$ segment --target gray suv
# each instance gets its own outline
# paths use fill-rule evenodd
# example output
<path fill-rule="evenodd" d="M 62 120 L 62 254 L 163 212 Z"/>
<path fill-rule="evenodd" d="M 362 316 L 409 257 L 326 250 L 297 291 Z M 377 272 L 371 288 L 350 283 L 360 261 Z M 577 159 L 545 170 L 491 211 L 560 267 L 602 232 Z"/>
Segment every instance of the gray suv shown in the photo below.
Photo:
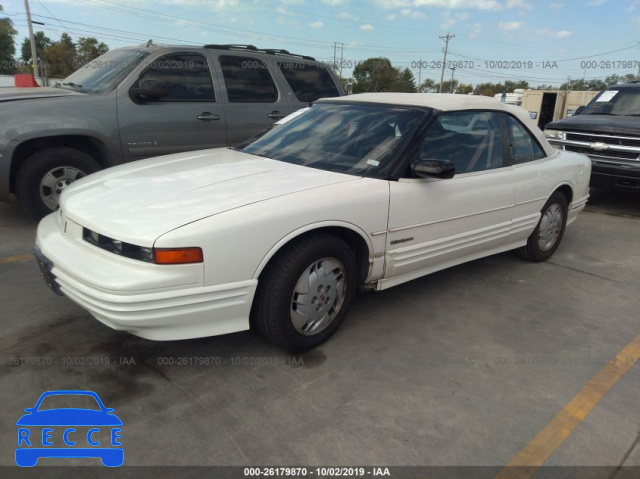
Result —
<path fill-rule="evenodd" d="M 10 193 L 15 193 L 25 210 L 36 219 L 56 210 L 61 192 L 73 181 L 98 170 L 133 160 L 191 150 L 240 145 L 278 120 L 320 98 L 344 95 L 342 87 L 330 68 L 310 57 L 291 54 L 284 50 L 259 49 L 250 45 L 208 45 L 201 47 L 157 46 L 150 43 L 146 46 L 131 47 L 114 50 L 84 65 L 54 88 L 0 88 L 0 200 L 7 201 Z"/>

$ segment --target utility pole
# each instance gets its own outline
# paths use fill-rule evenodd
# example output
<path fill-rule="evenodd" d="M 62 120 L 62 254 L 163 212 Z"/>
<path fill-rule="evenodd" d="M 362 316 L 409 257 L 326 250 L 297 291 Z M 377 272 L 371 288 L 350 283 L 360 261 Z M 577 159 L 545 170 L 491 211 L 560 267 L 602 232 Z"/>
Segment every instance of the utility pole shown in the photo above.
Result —
<path fill-rule="evenodd" d="M 421 69 L 422 61 L 420 57 L 419 67 L 418 84 L 418 93 L 421 93 Z"/>
<path fill-rule="evenodd" d="M 446 63 L 446 59 L 448 50 L 448 46 L 449 40 L 455 37 L 455 35 L 450 35 L 448 32 L 446 36 L 441 36 L 438 38 L 445 40 L 444 58 L 442 67 L 441 76 L 439 87 L 439 93 L 443 92 L 442 91 L 442 84 L 444 80 L 444 75 Z"/>
<path fill-rule="evenodd" d="M 340 78 L 344 78 L 342 76 L 342 68 L 344 61 L 344 55 L 343 57 L 344 49 L 344 43 L 341 43 L 341 53 L 340 70 Z"/>
<path fill-rule="evenodd" d="M 450 93 L 454 94 L 454 73 L 456 68 L 452 66 L 451 71 L 452 69 L 451 84 Z"/>
<path fill-rule="evenodd" d="M 338 71 L 337 70 L 336 56 L 337 42 L 334 41 L 334 48 L 333 63 L 333 67 L 334 71 Z"/>
<path fill-rule="evenodd" d="M 38 66 L 36 49 L 32 23 L 30 10 L 28 0 L 24 0 L 27 18 L 31 48 L 33 74 L 36 81 L 39 76 L 39 71 Z"/>

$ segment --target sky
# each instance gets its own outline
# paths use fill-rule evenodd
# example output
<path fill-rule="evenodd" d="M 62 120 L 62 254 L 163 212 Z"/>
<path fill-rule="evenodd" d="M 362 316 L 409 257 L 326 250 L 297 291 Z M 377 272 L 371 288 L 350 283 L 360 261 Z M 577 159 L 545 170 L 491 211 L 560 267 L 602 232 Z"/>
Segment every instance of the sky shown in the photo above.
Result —
<path fill-rule="evenodd" d="M 74 39 L 92 35 L 107 44 L 111 49 L 153 41 L 158 44 L 201 44 L 224 43 L 252 44 L 262 48 L 280 48 L 328 62 L 341 58 L 342 76 L 349 77 L 355 65 L 370 57 L 387 57 L 395 67 L 411 69 L 417 81 L 431 78 L 440 82 L 446 34 L 451 35 L 444 78 L 448 80 L 452 77 L 465 84 L 525 80 L 532 86 L 547 84 L 558 86 L 570 79 L 603 79 L 611 74 L 640 73 L 640 0 L 576 0 L 570 1 L 494 0 L 282 0 L 73 0 L 29 0 L 33 20 L 46 25 L 34 25 L 35 30 L 44 30 L 49 38 L 56 41 L 64 31 Z M 19 33 L 17 48 L 28 34 L 24 0 L 0 0 Z"/>

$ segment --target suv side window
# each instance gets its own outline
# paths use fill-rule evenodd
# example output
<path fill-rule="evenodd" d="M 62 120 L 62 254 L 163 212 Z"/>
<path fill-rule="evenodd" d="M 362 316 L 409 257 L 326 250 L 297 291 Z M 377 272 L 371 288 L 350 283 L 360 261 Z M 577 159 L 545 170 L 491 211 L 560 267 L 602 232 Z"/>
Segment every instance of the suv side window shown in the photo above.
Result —
<path fill-rule="evenodd" d="M 134 86 L 141 88 L 166 88 L 170 94 L 156 101 L 173 102 L 215 101 L 212 79 L 207 61 L 204 56 L 192 53 L 173 53 L 161 57 L 151 62 L 148 67 L 142 74 Z"/>
<path fill-rule="evenodd" d="M 341 96 L 332 78 L 326 68 L 321 65 L 306 64 L 295 60 L 280 60 L 278 65 L 285 78 L 289 84 L 297 99 L 301 102 L 307 103 L 315 101 L 320 98 Z"/>
<path fill-rule="evenodd" d="M 224 55 L 219 57 L 220 62 L 228 96 L 229 102 L 275 102 L 278 97 L 278 92 L 274 82 L 264 61 L 249 57 L 233 56 Z"/>
<path fill-rule="evenodd" d="M 543 158 L 546 156 L 544 152 L 530 133 L 518 120 L 509 115 L 505 115 L 507 125 L 511 139 L 511 154 L 514 164 L 519 164 Z"/>
<path fill-rule="evenodd" d="M 451 161 L 456 166 L 456 173 L 463 173 L 498 168 L 505 166 L 503 151 L 503 141 L 499 118 L 497 112 L 481 111 L 464 111 L 460 112 L 443 112 L 430 127 L 421 145 L 420 157 Z"/>

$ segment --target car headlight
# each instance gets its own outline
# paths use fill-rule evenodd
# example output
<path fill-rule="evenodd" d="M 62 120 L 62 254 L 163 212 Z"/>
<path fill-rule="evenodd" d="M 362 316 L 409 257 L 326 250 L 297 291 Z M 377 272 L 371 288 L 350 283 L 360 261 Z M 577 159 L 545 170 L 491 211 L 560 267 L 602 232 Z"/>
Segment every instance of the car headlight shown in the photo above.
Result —
<path fill-rule="evenodd" d="M 546 138 L 551 139 L 565 140 L 566 138 L 566 132 L 558 130 L 550 129 L 545 129 L 544 132 Z"/>
<path fill-rule="evenodd" d="M 102 249 L 118 255 L 134 259 L 151 263 L 168 265 L 177 264 L 202 263 L 203 259 L 202 249 L 198 247 L 178 248 L 154 248 L 144 247 L 128 243 L 112 238 L 100 234 L 87 228 L 83 228 L 83 240 Z"/>

